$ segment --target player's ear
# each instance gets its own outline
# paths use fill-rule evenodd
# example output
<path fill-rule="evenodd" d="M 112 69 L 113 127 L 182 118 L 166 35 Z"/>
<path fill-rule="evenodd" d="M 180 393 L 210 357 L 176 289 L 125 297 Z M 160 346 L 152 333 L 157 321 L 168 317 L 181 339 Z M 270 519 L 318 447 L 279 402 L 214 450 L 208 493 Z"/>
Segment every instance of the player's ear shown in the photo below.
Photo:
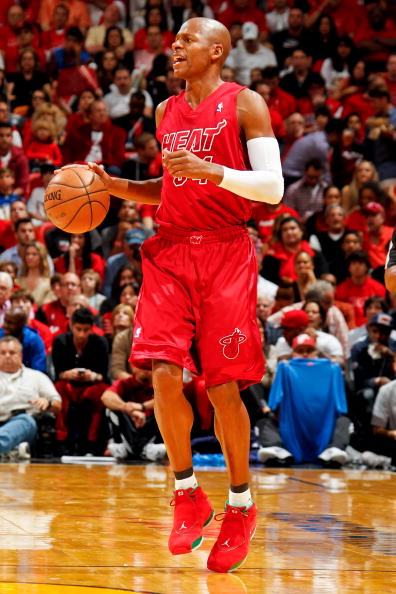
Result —
<path fill-rule="evenodd" d="M 213 44 L 211 50 L 211 54 L 214 59 L 217 60 L 223 55 L 224 50 L 221 44 Z"/>

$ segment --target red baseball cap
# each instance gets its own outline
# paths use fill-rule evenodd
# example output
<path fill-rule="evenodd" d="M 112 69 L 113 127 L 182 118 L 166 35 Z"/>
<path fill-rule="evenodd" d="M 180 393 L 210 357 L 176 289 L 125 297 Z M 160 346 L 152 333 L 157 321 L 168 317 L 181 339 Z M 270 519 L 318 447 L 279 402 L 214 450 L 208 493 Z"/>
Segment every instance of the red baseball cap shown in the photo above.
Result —
<path fill-rule="evenodd" d="M 366 214 L 372 214 L 383 213 L 385 212 L 383 207 L 380 203 L 372 201 L 367 204 L 363 209 L 363 213 Z"/>
<path fill-rule="evenodd" d="M 313 350 L 317 347 L 316 346 L 315 338 L 308 334 L 305 333 L 297 335 L 293 340 L 292 343 L 292 348 L 295 349 L 301 346 L 310 346 Z"/>
<path fill-rule="evenodd" d="M 281 327 L 286 328 L 303 328 L 309 325 L 309 319 L 308 315 L 305 311 L 300 309 L 291 310 L 284 313 L 281 322 Z"/>

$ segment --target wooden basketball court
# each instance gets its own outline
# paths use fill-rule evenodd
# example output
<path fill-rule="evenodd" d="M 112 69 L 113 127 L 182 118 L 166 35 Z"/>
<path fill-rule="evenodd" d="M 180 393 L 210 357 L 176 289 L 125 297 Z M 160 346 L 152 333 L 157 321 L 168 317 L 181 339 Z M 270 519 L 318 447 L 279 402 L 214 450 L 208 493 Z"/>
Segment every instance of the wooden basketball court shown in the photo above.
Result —
<path fill-rule="evenodd" d="M 252 471 L 252 487 L 260 513 L 260 523 L 246 564 L 234 574 L 213 574 L 206 570 L 206 558 L 219 527 L 215 521 L 206 529 L 204 542 L 200 549 L 189 555 L 173 557 L 167 552 L 167 540 L 173 514 L 168 501 L 174 482 L 168 469 L 159 465 L 135 466 L 120 465 L 89 466 L 38 464 L 0 464 L 0 592 L 10 594 L 114 594 L 120 591 L 163 594 L 321 593 L 396 593 L 396 474 L 383 471 L 333 471 L 301 469 L 257 469 Z M 201 483 L 211 497 L 217 512 L 221 512 L 228 486 L 225 472 L 221 470 L 196 472 Z"/>

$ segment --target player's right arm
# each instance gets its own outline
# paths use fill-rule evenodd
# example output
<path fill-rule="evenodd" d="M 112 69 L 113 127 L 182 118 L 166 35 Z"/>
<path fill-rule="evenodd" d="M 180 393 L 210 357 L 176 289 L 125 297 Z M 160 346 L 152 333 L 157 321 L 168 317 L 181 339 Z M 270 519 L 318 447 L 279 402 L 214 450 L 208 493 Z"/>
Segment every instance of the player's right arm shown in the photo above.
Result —
<path fill-rule="evenodd" d="M 396 293 L 396 228 L 395 228 L 389 248 L 387 257 L 385 265 L 385 285 L 387 289 L 390 293 Z"/>

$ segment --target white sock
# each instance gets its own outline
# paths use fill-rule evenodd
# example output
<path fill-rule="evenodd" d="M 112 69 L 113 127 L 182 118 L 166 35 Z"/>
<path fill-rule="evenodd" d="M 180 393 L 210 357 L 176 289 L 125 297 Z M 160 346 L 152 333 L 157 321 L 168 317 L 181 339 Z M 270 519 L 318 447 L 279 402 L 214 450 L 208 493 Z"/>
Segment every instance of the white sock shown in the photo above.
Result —
<path fill-rule="evenodd" d="M 249 508 L 253 503 L 249 487 L 247 490 L 240 493 L 236 493 L 229 490 L 229 494 L 228 501 L 229 505 L 236 507 L 245 507 Z"/>
<path fill-rule="evenodd" d="M 192 488 L 196 488 L 198 485 L 198 483 L 194 473 L 192 473 L 192 475 L 186 478 L 182 479 L 175 479 L 175 490 L 179 490 L 182 489 L 184 490 Z"/>

